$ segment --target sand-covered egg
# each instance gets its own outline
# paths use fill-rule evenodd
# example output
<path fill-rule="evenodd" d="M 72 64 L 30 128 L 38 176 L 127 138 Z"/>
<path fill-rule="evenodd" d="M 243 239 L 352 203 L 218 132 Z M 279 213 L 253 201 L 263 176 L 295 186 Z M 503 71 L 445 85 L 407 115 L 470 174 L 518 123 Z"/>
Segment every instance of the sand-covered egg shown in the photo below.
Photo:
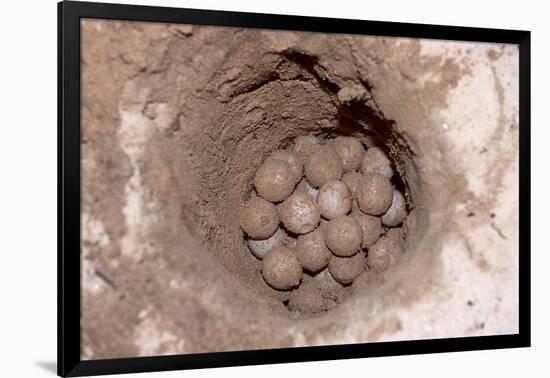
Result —
<path fill-rule="evenodd" d="M 401 230 L 396 229 L 392 229 L 391 232 L 381 238 L 373 245 L 368 250 L 368 256 L 367 261 L 369 268 L 375 272 L 382 272 L 387 270 L 403 252 L 402 235 Z"/>
<path fill-rule="evenodd" d="M 313 152 L 306 163 L 304 171 L 307 179 L 312 186 L 318 188 L 327 183 L 333 181 L 338 181 L 341 177 L 343 173 L 343 168 L 341 160 L 332 147 L 328 145 L 322 145 Z"/>
<path fill-rule="evenodd" d="M 295 139 L 294 144 L 292 151 L 296 153 L 304 164 L 308 161 L 313 152 L 320 146 L 320 142 L 318 138 L 312 135 L 306 135 L 304 136 L 300 136 Z"/>
<path fill-rule="evenodd" d="M 362 160 L 361 165 L 361 170 L 363 174 L 372 173 L 379 173 L 387 178 L 391 178 L 394 172 L 390 160 L 382 149 L 378 147 L 373 146 L 373 147 L 368 148 Z"/>
<path fill-rule="evenodd" d="M 283 244 L 286 235 L 285 231 L 280 228 L 271 236 L 267 239 L 262 240 L 248 239 L 246 241 L 248 247 L 252 254 L 258 258 L 262 260 L 270 250 Z"/>
<path fill-rule="evenodd" d="M 393 194 L 393 188 L 388 178 L 377 173 L 367 173 L 357 188 L 357 201 L 360 209 L 364 212 L 371 215 L 382 215 L 388 210 L 392 202 Z"/>
<path fill-rule="evenodd" d="M 350 256 L 357 253 L 361 247 L 362 242 L 363 240 L 361 227 L 354 217 L 343 215 L 335 218 L 329 221 L 324 232 L 327 245 L 334 255 L 341 256 Z"/>
<path fill-rule="evenodd" d="M 270 154 L 269 159 L 280 160 L 286 162 L 290 166 L 295 183 L 297 183 L 302 179 L 303 173 L 303 164 L 298 154 L 290 150 L 280 149 L 276 150 Z"/>
<path fill-rule="evenodd" d="M 275 202 L 280 202 L 287 198 L 292 192 L 296 183 L 292 169 L 289 164 L 281 160 L 272 159 L 268 159 L 257 169 L 254 179 L 254 185 L 258 195 L 268 201 Z"/>
<path fill-rule="evenodd" d="M 279 220 L 279 215 L 276 206 L 272 203 L 254 195 L 244 204 L 241 210 L 240 219 L 240 225 L 244 232 L 252 239 L 266 239 L 272 236 L 278 228 Z"/>
<path fill-rule="evenodd" d="M 294 251 L 282 246 L 273 249 L 267 253 L 262 262 L 262 276 L 269 285 L 278 290 L 286 290 L 298 285 L 302 277 L 302 267 Z"/>
<path fill-rule="evenodd" d="M 350 215 L 355 218 L 359 224 L 361 228 L 362 232 L 362 243 L 361 247 L 366 248 L 371 245 L 375 243 L 379 238 L 383 231 L 382 223 L 380 217 L 372 216 L 364 213 L 358 209 L 354 209 Z"/>
<path fill-rule="evenodd" d="M 342 176 L 342 180 L 340 181 L 344 182 L 349 189 L 352 195 L 352 198 L 356 198 L 357 190 L 357 189 L 364 177 L 361 173 L 357 172 L 347 172 Z"/>
<path fill-rule="evenodd" d="M 319 283 L 315 281 L 311 281 L 300 285 L 300 287 L 290 293 L 288 305 L 288 309 L 291 311 L 299 311 L 305 313 L 319 313 L 325 310 L 326 306 L 325 303 L 326 301 L 323 297 Z"/>
<path fill-rule="evenodd" d="M 358 276 L 365 271 L 366 267 L 366 261 L 365 257 L 363 253 L 358 253 L 354 255 L 349 257 L 343 257 L 333 256 L 329 264 L 329 271 L 332 277 L 337 281 L 343 284 L 348 284 L 352 282 Z"/>
<path fill-rule="evenodd" d="M 304 268 L 312 272 L 316 272 L 327 266 L 331 258 L 331 254 L 325 242 L 324 232 L 319 227 L 313 231 L 307 234 L 298 236 L 296 251 L 299 260 Z"/>
<path fill-rule="evenodd" d="M 313 231 L 319 223 L 320 219 L 320 213 L 317 205 L 307 192 L 303 191 L 295 191 L 291 196 L 286 199 L 283 203 L 279 205 L 279 212 L 281 221 L 286 229 L 296 234 L 304 234 Z"/>
<path fill-rule="evenodd" d="M 406 200 L 401 192 L 396 189 L 393 190 L 392 202 L 390 207 L 382 217 L 383 224 L 390 227 L 394 227 L 400 224 L 404 221 L 407 216 Z"/>
<path fill-rule="evenodd" d="M 325 184 L 320 188 L 317 197 L 317 202 L 321 215 L 325 218 L 329 220 L 339 216 L 348 214 L 351 209 L 352 203 L 352 197 L 351 192 L 347 186 L 347 185 L 340 181 L 333 181 Z"/>
<path fill-rule="evenodd" d="M 361 142 L 355 138 L 348 136 L 338 136 L 332 141 L 332 145 L 334 149 L 340 158 L 341 159 L 344 172 L 352 172 L 358 170 L 360 167 L 365 154 L 365 149 Z"/>

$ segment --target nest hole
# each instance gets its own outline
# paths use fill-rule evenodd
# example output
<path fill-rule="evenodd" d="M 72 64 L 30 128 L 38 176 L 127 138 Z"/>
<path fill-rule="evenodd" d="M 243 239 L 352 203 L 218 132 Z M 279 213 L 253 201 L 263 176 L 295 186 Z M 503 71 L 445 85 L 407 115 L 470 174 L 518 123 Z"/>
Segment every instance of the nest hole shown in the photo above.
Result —
<path fill-rule="evenodd" d="M 297 313 L 289 309 L 289 297 L 291 290 L 282 291 L 273 289 L 264 280 L 261 273 L 261 261 L 250 252 L 238 221 L 240 209 L 253 191 L 253 176 L 268 155 L 277 149 L 289 147 L 298 136 L 313 135 L 325 141 L 339 135 L 355 137 L 367 147 L 377 146 L 383 150 L 391 161 L 394 172 L 391 182 L 405 197 L 409 214 L 407 220 L 411 224 L 416 224 L 414 208 L 418 206 L 421 189 L 415 170 L 414 157 L 393 121 L 385 119 L 372 98 L 340 101 L 337 94 L 343 89 L 320 78 L 314 72 L 315 61 L 310 59 L 300 62 L 300 56 L 292 55 L 279 57 L 275 67 L 287 67 L 284 72 L 272 71 L 256 78 L 253 88 L 241 88 L 239 93 L 223 103 L 222 109 L 213 120 L 220 125 L 217 134 L 197 137 L 206 139 L 207 143 L 188 143 L 187 148 L 193 153 L 195 170 L 198 177 L 197 197 L 187 214 L 191 214 L 186 220 L 191 230 L 219 260 L 221 264 L 240 281 L 252 296 L 268 300 L 274 312 L 292 317 L 315 316 L 328 312 L 343 301 L 353 297 L 353 285 L 347 284 L 329 288 L 322 293 L 328 304 L 324 309 L 316 314 L 308 313 Z M 418 229 L 403 224 L 405 239 L 409 239 Z M 308 271 L 303 280 L 308 281 L 315 275 Z M 368 91 L 368 83 L 363 83 L 363 88 Z M 197 146 L 210 146 L 199 150 Z M 291 238 L 298 236 L 289 232 Z M 392 274 L 391 269 L 383 274 Z"/>

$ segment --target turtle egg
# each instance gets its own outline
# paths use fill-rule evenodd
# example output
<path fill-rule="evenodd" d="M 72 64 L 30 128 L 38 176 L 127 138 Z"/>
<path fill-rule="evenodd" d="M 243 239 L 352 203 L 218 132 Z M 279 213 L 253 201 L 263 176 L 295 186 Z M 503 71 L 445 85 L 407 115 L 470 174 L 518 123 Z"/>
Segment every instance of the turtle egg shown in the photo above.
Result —
<path fill-rule="evenodd" d="M 321 187 L 317 196 L 317 202 L 321 215 L 325 218 L 330 220 L 338 216 L 345 215 L 351 210 L 352 200 L 351 192 L 347 186 L 342 181 L 334 181 L 325 184 Z"/>
<path fill-rule="evenodd" d="M 283 241 L 286 235 L 286 233 L 280 227 L 270 238 L 262 240 L 249 239 L 248 238 L 246 242 L 249 248 L 253 255 L 262 260 L 268 252 L 272 249 L 283 244 Z"/>
<path fill-rule="evenodd" d="M 271 159 L 267 159 L 258 169 L 254 178 L 254 185 L 259 196 L 271 202 L 280 202 L 287 198 L 292 192 L 296 182 L 291 168 L 289 164 L 281 160 Z"/>
<path fill-rule="evenodd" d="M 275 151 L 270 155 L 268 159 L 272 159 L 284 161 L 290 166 L 295 183 L 299 182 L 302 178 L 303 172 L 303 164 L 299 157 L 294 151 L 280 149 Z"/>
<path fill-rule="evenodd" d="M 274 288 L 278 290 L 286 290 L 298 285 L 300 282 L 303 274 L 302 267 L 293 251 L 285 247 L 280 246 L 273 249 L 267 253 L 262 262 L 262 275 L 267 283 Z"/>
<path fill-rule="evenodd" d="M 404 197 L 399 190 L 394 189 L 393 192 L 392 202 L 390 207 L 382 217 L 383 224 L 390 227 L 394 227 L 398 225 L 404 221 L 407 215 L 406 202 Z"/>
<path fill-rule="evenodd" d="M 362 241 L 362 231 L 360 226 L 356 219 L 352 217 L 343 215 L 335 218 L 329 221 L 325 231 L 325 239 L 328 247 L 336 256 L 350 256 L 356 254 L 361 247 Z"/>
<path fill-rule="evenodd" d="M 279 210 L 280 218 L 285 228 L 291 232 L 297 234 L 305 234 L 315 229 L 320 221 L 320 213 L 316 204 L 307 193 L 303 192 L 295 191 L 291 196 L 286 199 L 283 203 L 279 205 Z"/>
<path fill-rule="evenodd" d="M 378 173 L 390 179 L 393 175 L 393 169 L 391 165 L 391 162 L 383 150 L 378 147 L 372 147 L 368 148 L 365 154 L 361 163 L 361 169 L 363 174 L 372 173 Z"/>
<path fill-rule="evenodd" d="M 246 202 L 241 211 L 240 218 L 241 227 L 248 236 L 253 239 L 266 239 L 272 236 L 278 228 L 279 220 L 279 215 L 274 204 L 254 195 Z"/>
<path fill-rule="evenodd" d="M 357 201 L 360 209 L 364 212 L 371 215 L 382 215 L 388 210 L 392 202 L 393 192 L 392 186 L 388 178 L 378 173 L 366 173 L 362 181 L 357 188 Z"/>
<path fill-rule="evenodd" d="M 332 145 L 339 157 L 341 158 L 344 172 L 352 172 L 358 170 L 360 167 L 365 154 L 365 149 L 361 143 L 357 139 L 353 137 L 343 136 L 338 136 L 332 141 Z"/>

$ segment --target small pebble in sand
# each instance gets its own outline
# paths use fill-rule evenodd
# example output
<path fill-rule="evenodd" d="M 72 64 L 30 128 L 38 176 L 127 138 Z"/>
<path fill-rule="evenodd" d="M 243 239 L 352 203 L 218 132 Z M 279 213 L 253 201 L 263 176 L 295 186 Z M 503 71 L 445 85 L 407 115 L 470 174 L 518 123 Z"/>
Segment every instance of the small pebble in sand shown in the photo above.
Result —
<path fill-rule="evenodd" d="M 303 174 L 303 164 L 299 157 L 294 151 L 280 149 L 273 152 L 269 157 L 269 159 L 281 160 L 287 163 L 290 167 L 293 175 L 294 181 L 296 183 L 300 182 L 302 178 Z"/>
<path fill-rule="evenodd" d="M 389 227 L 394 227 L 402 223 L 405 219 L 407 215 L 406 202 L 404 197 L 399 190 L 394 189 L 393 192 L 392 203 L 390 207 L 387 211 L 382 217 L 383 224 Z"/>
<path fill-rule="evenodd" d="M 342 161 L 331 146 L 327 145 L 323 145 L 314 151 L 305 165 L 305 175 L 311 185 L 318 188 L 327 183 L 333 181 L 337 181 L 341 178 L 343 171 Z"/>
<path fill-rule="evenodd" d="M 328 265 L 331 255 L 330 251 L 326 245 L 323 231 L 319 227 L 317 229 L 307 234 L 299 236 L 296 249 L 297 256 L 303 268 L 313 272 L 319 271 Z"/>
<path fill-rule="evenodd" d="M 311 281 L 300 285 L 300 287 L 290 293 L 288 308 L 291 311 L 299 311 L 303 313 L 319 313 L 325 310 L 326 306 L 325 303 L 326 301 L 322 295 L 321 289 L 318 283 L 314 281 Z"/>
<path fill-rule="evenodd" d="M 377 173 L 366 173 L 362 181 L 357 188 L 357 201 L 360 209 L 364 212 L 371 215 L 382 215 L 388 210 L 392 202 L 393 194 L 393 189 L 389 179 Z"/>
<path fill-rule="evenodd" d="M 253 195 L 245 204 L 242 208 L 240 218 L 241 227 L 248 236 L 253 239 L 266 239 L 272 236 L 278 228 L 279 220 L 279 215 L 275 206 L 275 205 L 257 196 Z"/>
<path fill-rule="evenodd" d="M 272 236 L 267 239 L 261 240 L 247 239 L 246 242 L 249 248 L 253 255 L 262 260 L 268 252 L 272 249 L 278 246 L 283 245 L 283 241 L 285 240 L 286 234 L 283 229 L 279 228 Z"/>
<path fill-rule="evenodd" d="M 333 181 L 323 185 L 320 189 L 317 196 L 317 202 L 321 215 L 325 218 L 329 220 L 342 215 L 346 215 L 351 210 L 352 200 L 351 192 L 347 186 L 342 181 Z"/>
<path fill-rule="evenodd" d="M 332 141 L 332 145 L 339 157 L 341 158 L 344 172 L 350 172 L 357 171 L 360 167 L 365 154 L 365 149 L 359 140 L 353 137 L 339 136 Z"/>
<path fill-rule="evenodd" d="M 311 198 L 307 193 L 303 192 L 295 191 L 291 196 L 286 199 L 283 203 L 279 205 L 279 212 L 281 221 L 286 229 L 296 234 L 304 234 L 313 231 L 317 226 L 320 220 L 320 213 L 316 203 Z"/>
<path fill-rule="evenodd" d="M 361 170 L 363 174 L 372 173 L 378 173 L 390 179 L 393 175 L 393 169 L 391 165 L 391 162 L 383 150 L 378 147 L 369 147 L 366 152 L 361 163 Z"/>
<path fill-rule="evenodd" d="M 348 284 L 350 283 L 363 272 L 365 271 L 366 267 L 366 261 L 365 257 L 363 253 L 358 253 L 350 257 L 341 257 L 333 256 L 330 261 L 328 266 L 331 276 L 337 281 L 343 284 Z"/>
<path fill-rule="evenodd" d="M 356 219 L 350 216 L 339 216 L 329 221 L 325 231 L 325 239 L 328 247 L 336 256 L 350 256 L 356 254 L 360 249 L 362 242 L 362 231 L 360 226 Z"/>
<path fill-rule="evenodd" d="M 273 249 L 267 253 L 262 262 L 262 276 L 267 283 L 274 288 L 280 290 L 286 290 L 298 285 L 302 277 L 302 267 L 297 258 L 295 252 L 285 247 L 280 246 Z"/>
<path fill-rule="evenodd" d="M 259 196 L 271 202 L 280 202 L 287 198 L 293 191 L 295 184 L 294 178 L 291 167 L 284 161 L 273 159 L 267 159 L 258 169 L 254 178 L 254 185 Z"/>

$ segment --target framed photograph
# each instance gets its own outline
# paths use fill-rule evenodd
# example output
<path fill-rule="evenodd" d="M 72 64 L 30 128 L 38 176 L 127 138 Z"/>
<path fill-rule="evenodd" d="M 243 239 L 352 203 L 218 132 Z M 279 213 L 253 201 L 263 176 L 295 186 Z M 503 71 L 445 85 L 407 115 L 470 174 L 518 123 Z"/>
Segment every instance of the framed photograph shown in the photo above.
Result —
<path fill-rule="evenodd" d="M 530 32 L 490 29 L 64 1 L 58 4 L 58 204 L 58 375 L 74 376 L 519 347 L 530 346 Z"/>

